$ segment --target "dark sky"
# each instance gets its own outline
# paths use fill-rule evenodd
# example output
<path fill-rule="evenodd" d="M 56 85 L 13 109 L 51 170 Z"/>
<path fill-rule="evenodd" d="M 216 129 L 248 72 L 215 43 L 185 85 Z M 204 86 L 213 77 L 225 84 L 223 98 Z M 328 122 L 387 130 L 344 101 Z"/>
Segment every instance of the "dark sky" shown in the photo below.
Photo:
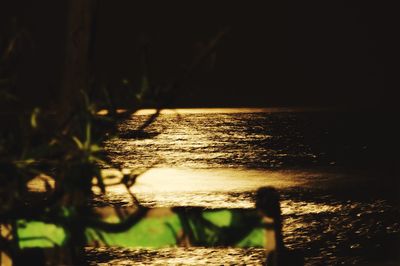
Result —
<path fill-rule="evenodd" d="M 394 52 L 398 47 L 395 41 L 398 30 L 395 20 L 394 8 L 383 1 L 279 1 L 229 1 L 225 0 L 159 1 L 150 0 L 144 1 L 121 0 L 117 1 L 100 1 L 95 44 L 95 71 L 99 81 L 118 87 L 122 79 L 130 79 L 133 86 L 139 86 L 141 71 L 140 48 L 141 40 L 148 40 L 150 44 L 151 78 L 154 83 L 169 82 L 177 76 L 185 65 L 190 63 L 200 44 L 211 39 L 222 27 L 231 27 L 230 31 L 217 48 L 215 65 L 212 71 L 204 65 L 184 87 L 184 91 L 176 101 L 176 106 L 357 106 L 388 106 L 394 104 L 396 87 L 388 78 L 394 71 Z M 2 11 L 9 15 L 16 11 L 36 40 L 35 55 L 26 68 L 51 72 L 48 80 L 56 79 L 51 70 L 57 69 L 56 55 L 64 41 L 62 34 L 65 6 L 48 1 L 20 1 L 8 11 Z M 38 76 L 37 71 L 31 73 L 29 83 Z M 48 82 L 47 87 L 52 87 L 55 83 Z"/>
<path fill-rule="evenodd" d="M 187 64 L 194 55 L 196 43 L 209 40 L 224 26 L 228 26 L 232 29 L 229 34 L 218 47 L 214 71 L 200 71 L 185 87 L 185 92 L 176 103 L 182 106 L 269 106 L 273 105 L 356 106 L 384 105 L 389 103 L 394 90 L 387 80 L 394 43 L 395 25 L 391 7 L 376 1 L 281 1 L 277 4 L 264 1 L 221 1 L 131 1 L 105 1 L 100 5 L 97 45 L 98 70 L 103 77 L 138 79 L 139 68 L 138 39 L 147 38 L 152 46 L 150 51 L 152 75 L 154 82 L 168 81 L 180 71 L 182 65 Z"/>

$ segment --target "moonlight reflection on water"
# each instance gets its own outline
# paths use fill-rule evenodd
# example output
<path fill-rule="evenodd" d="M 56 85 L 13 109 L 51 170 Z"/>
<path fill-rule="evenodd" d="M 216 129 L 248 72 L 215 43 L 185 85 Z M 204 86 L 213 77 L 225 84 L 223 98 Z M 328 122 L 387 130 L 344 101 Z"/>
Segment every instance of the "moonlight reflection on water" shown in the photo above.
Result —
<path fill-rule="evenodd" d="M 386 133 L 381 139 L 379 127 L 370 127 L 370 117 L 366 118 L 365 128 L 360 123 L 364 116 L 333 112 L 302 111 L 275 109 L 220 109 L 202 110 L 197 109 L 181 112 L 179 116 L 174 112 L 162 114 L 157 121 L 148 128 L 153 137 L 149 139 L 132 138 L 124 134 L 106 143 L 106 149 L 114 163 L 130 169 L 153 168 L 139 177 L 132 191 L 145 206 L 155 207 L 168 206 L 201 206 L 211 208 L 254 208 L 253 194 L 260 186 L 273 185 L 281 192 L 282 199 L 281 204 L 284 221 L 284 241 L 288 247 L 304 249 L 307 265 L 334 265 L 338 264 L 381 265 L 384 261 L 396 264 L 400 230 L 398 202 L 394 200 L 397 191 L 387 176 L 385 146 L 382 141 L 390 138 Z M 260 264 L 262 255 L 260 250 L 240 250 L 195 248 L 190 250 L 177 248 L 153 251 L 143 250 L 109 249 L 110 253 L 106 256 L 104 251 L 93 249 L 89 252 L 93 261 L 118 265 L 129 265 L 129 261 L 144 265 L 156 262 L 193 265 Z M 94 204 L 105 205 L 131 205 L 131 200 L 121 188 L 112 187 L 105 196 L 98 197 Z M 119 126 L 122 133 L 133 131 L 148 116 L 144 113 Z"/>
<path fill-rule="evenodd" d="M 272 186 L 282 191 L 286 190 L 295 189 L 298 187 L 307 188 L 318 186 L 317 184 L 323 182 L 328 174 L 294 171 L 276 171 L 233 169 L 197 169 L 153 168 L 139 176 L 135 184 L 131 190 L 138 198 L 143 205 L 153 207 L 196 206 L 211 208 L 254 208 L 253 194 L 259 188 L 263 186 Z M 282 200 L 282 214 L 298 212 L 298 214 L 320 212 L 336 208 L 325 204 L 310 202 L 297 203 L 292 201 Z M 108 187 L 105 195 L 102 195 L 104 201 L 128 205 L 132 204 L 131 197 L 127 194 L 124 185 Z M 116 171 L 110 170 L 102 170 L 110 176 L 113 172 L 116 179 L 121 178 Z M 108 181 L 112 183 L 113 179 Z"/>
<path fill-rule="evenodd" d="M 114 265 L 124 266 L 131 265 L 215 265 L 261 265 L 265 259 L 264 250 L 262 249 L 257 249 L 209 248 L 201 248 L 170 248 L 153 250 L 149 249 L 127 249 L 105 248 L 87 248 L 86 250 L 89 257 L 96 257 L 96 262 L 89 265 L 101 265 L 99 266 Z"/>

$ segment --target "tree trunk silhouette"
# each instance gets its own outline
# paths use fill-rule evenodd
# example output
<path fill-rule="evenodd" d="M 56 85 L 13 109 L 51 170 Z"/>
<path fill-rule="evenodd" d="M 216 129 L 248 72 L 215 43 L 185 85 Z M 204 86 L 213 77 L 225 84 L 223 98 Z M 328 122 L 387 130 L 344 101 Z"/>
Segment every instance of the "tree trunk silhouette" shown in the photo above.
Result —
<path fill-rule="evenodd" d="M 67 26 L 66 33 L 66 45 L 64 70 L 59 98 L 60 106 L 62 115 L 68 115 L 77 103 L 81 95 L 80 91 L 87 91 L 88 87 L 89 67 L 89 50 L 93 17 L 96 0 L 69 0 L 68 3 Z"/>

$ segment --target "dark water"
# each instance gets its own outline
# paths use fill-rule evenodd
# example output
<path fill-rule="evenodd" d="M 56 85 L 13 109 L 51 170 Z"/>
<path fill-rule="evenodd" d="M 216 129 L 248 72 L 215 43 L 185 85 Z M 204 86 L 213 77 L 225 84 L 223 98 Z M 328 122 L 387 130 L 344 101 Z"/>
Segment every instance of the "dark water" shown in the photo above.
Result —
<path fill-rule="evenodd" d="M 133 169 L 150 167 L 154 168 L 141 177 L 133 190 L 145 205 L 154 206 L 252 207 L 254 191 L 262 185 L 274 185 L 280 190 L 282 197 L 282 209 L 284 217 L 284 241 L 289 248 L 304 249 L 307 265 L 334 265 L 338 264 L 377 265 L 399 265 L 400 237 L 399 178 L 396 167 L 398 146 L 394 115 L 381 112 L 298 111 L 284 112 L 266 110 L 254 112 L 250 110 L 234 110 L 214 112 L 198 110 L 194 113 L 164 114 L 146 130 L 152 138 L 148 139 L 137 138 L 134 130 L 147 116 L 135 116 L 120 127 L 121 137 L 107 142 L 107 150 L 114 163 Z M 155 251 L 114 249 L 100 250 L 89 250 L 94 263 L 106 263 L 103 265 L 158 264 L 219 265 L 252 264 L 256 265 L 262 262 L 261 250 L 193 249 L 174 248 Z M 112 204 L 130 204 L 129 199 L 122 191 L 114 190 L 101 199 Z"/>

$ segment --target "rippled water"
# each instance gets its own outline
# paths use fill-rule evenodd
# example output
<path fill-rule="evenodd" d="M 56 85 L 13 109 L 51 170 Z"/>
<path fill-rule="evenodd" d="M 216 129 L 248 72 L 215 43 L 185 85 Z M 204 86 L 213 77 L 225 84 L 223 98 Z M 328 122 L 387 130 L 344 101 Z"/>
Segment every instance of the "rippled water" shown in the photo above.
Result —
<path fill-rule="evenodd" d="M 136 116 L 120 126 L 121 137 L 106 142 L 107 151 L 115 164 L 134 169 L 152 167 L 152 169 L 141 176 L 132 190 L 143 204 L 149 206 L 203 206 L 211 208 L 253 207 L 253 194 L 259 186 L 272 185 L 278 188 L 282 195 L 282 209 L 284 217 L 284 241 L 289 248 L 304 249 L 307 265 L 357 264 L 362 265 L 397 265 L 400 239 L 400 213 L 398 201 L 398 177 L 394 167 L 396 160 L 391 146 L 395 139 L 395 133 L 386 128 L 386 121 L 378 116 L 365 113 L 325 112 L 303 112 L 271 110 L 233 110 L 212 112 L 199 110 L 178 115 L 172 113 L 163 115 L 147 129 L 149 139 L 142 138 L 143 134 L 137 134 L 134 130 L 147 116 Z M 175 248 L 153 251 L 143 250 L 110 249 L 104 250 L 90 249 L 92 263 L 107 263 L 103 265 L 158 264 L 218 265 L 259 264 L 263 261 L 261 250 L 211 249 L 198 248 L 192 249 Z M 122 188 L 114 187 L 97 202 L 121 205 L 131 205 L 130 199 Z"/>
<path fill-rule="evenodd" d="M 141 249 L 101 248 L 89 248 L 86 250 L 90 258 L 91 256 L 96 257 L 96 261 L 91 264 L 92 265 L 106 266 L 107 265 L 172 265 L 259 265 L 263 263 L 264 257 L 264 250 L 260 249 L 240 249 L 226 248 L 222 249 L 212 248 L 173 248 L 152 250 L 146 249 Z"/>

